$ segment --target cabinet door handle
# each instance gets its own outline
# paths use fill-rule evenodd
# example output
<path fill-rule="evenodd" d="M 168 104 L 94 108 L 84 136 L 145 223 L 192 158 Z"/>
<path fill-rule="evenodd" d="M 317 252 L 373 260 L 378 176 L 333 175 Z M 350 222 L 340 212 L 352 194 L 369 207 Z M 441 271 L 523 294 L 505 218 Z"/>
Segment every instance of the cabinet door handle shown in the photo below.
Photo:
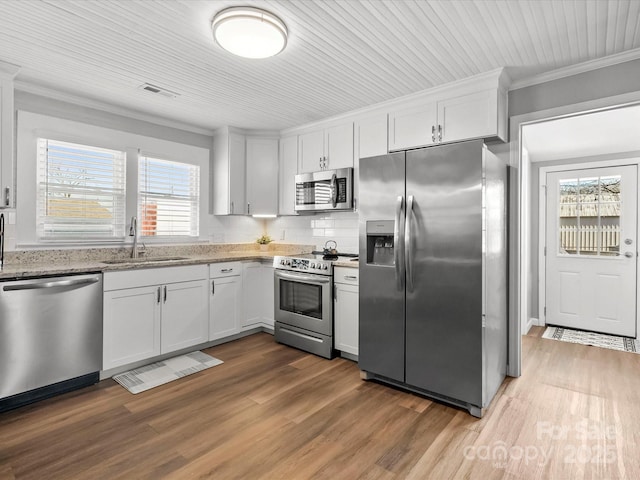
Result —
<path fill-rule="evenodd" d="M 355 281 L 359 278 L 357 276 L 351 275 L 345 275 L 344 278 L 346 280 L 351 280 Z"/>
<path fill-rule="evenodd" d="M 226 269 L 221 269 L 221 273 L 228 273 L 233 272 L 233 268 L 224 268 Z"/>
<path fill-rule="evenodd" d="M 212 281 L 212 292 L 211 290 L 212 295 L 215 294 L 215 281 Z"/>
<path fill-rule="evenodd" d="M 163 302 L 166 303 L 167 299 L 167 287 L 165 284 L 164 289 L 164 297 Z"/>
<path fill-rule="evenodd" d="M 247 203 L 247 214 L 250 214 L 250 203 Z"/>
<path fill-rule="evenodd" d="M 10 187 L 8 186 L 6 187 L 5 188 L 5 206 L 10 206 Z"/>
<path fill-rule="evenodd" d="M 442 125 L 439 124 L 438 127 L 438 141 L 441 142 L 442 140 Z"/>
<path fill-rule="evenodd" d="M 234 212 L 234 203 L 232 200 L 230 206 L 231 214 L 235 213 Z"/>
<path fill-rule="evenodd" d="M 435 125 L 432 125 L 432 142 L 436 143 L 435 142 L 436 140 L 435 131 Z"/>
<path fill-rule="evenodd" d="M 161 287 L 158 287 L 157 290 L 157 303 L 159 304 L 161 300 Z"/>
<path fill-rule="evenodd" d="M 336 302 L 338 301 L 337 290 L 337 285 L 334 284 L 333 288 L 334 294 L 334 301 Z"/>

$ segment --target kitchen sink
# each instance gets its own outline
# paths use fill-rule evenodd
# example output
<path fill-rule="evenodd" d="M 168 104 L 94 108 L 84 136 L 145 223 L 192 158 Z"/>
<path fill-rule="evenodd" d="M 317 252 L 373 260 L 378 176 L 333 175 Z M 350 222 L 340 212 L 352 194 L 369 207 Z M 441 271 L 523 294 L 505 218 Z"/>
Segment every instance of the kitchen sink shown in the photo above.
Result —
<path fill-rule="evenodd" d="M 189 257 L 141 257 L 137 258 L 132 258 L 102 261 L 101 263 L 106 264 L 118 264 L 141 263 L 146 263 L 167 262 L 183 260 L 187 260 Z"/>

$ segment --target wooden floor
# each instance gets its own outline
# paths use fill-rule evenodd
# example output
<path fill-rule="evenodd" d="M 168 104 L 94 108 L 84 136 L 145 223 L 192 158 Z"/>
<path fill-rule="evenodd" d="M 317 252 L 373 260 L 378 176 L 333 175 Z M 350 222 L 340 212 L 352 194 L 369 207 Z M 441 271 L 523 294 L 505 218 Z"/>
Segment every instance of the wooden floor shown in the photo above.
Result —
<path fill-rule="evenodd" d="M 523 339 L 523 376 L 505 381 L 483 420 L 474 419 L 466 412 L 372 382 L 360 381 L 357 365 L 345 359 L 326 360 L 275 343 L 270 335 L 258 334 L 205 351 L 223 360 L 224 364 L 134 396 L 111 380 L 30 406 L 0 414 L 0 479 L 184 479 L 188 478 L 241 479 L 552 479 L 640 479 L 640 355 L 542 339 L 539 327 Z"/>

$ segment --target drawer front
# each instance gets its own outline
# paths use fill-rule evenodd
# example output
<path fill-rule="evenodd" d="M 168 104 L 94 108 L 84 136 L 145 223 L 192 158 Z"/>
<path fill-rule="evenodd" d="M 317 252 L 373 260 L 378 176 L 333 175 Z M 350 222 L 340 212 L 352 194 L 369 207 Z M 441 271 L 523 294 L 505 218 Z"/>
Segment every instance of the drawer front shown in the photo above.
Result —
<path fill-rule="evenodd" d="M 354 285 L 359 285 L 359 268 L 341 267 L 334 267 L 334 282 L 337 283 L 347 284 Z"/>
<path fill-rule="evenodd" d="M 274 337 L 277 342 L 287 345 L 327 358 L 333 358 L 333 337 L 309 331 L 303 329 L 278 322 L 275 322 L 275 326 Z"/>
<path fill-rule="evenodd" d="M 231 276 L 236 276 L 241 274 L 242 270 L 242 266 L 241 262 L 222 262 L 220 263 L 210 264 L 209 268 L 210 278 L 219 278 Z"/>

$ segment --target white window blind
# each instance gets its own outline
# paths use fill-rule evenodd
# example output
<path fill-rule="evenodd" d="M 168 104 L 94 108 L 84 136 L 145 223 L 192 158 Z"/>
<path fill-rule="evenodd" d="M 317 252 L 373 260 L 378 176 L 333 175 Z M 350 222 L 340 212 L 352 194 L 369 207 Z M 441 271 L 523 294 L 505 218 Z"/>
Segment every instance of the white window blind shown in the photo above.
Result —
<path fill-rule="evenodd" d="M 180 236 L 199 237 L 199 221 L 200 167 L 192 164 L 141 156 L 139 160 L 138 225 L 141 236 L 145 237 L 164 236 Z"/>
<path fill-rule="evenodd" d="M 126 156 L 125 152 L 78 144 L 64 142 L 38 137 L 38 198 L 37 221 L 38 234 L 40 238 L 51 240 L 66 240 L 83 239 L 108 240 L 124 238 L 125 214 L 125 172 Z"/>

